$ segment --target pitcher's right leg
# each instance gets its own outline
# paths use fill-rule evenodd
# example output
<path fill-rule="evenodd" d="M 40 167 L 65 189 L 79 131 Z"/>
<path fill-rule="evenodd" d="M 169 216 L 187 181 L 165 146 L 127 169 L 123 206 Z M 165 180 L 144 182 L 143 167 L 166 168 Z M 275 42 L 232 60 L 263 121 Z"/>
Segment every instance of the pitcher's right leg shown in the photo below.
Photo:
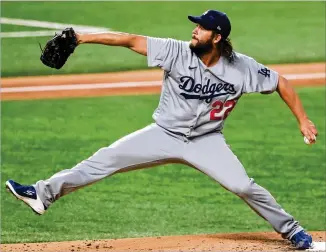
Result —
<path fill-rule="evenodd" d="M 160 127 L 155 124 L 152 124 L 144 128 L 122 138 L 111 145 L 100 149 L 92 156 L 81 162 L 71 169 L 63 170 L 55 174 L 47 180 L 38 181 L 34 186 L 38 195 L 46 208 L 61 197 L 82 187 L 89 185 L 113 174 L 118 172 L 122 172 L 126 170 L 147 167 L 169 162 L 180 157 L 178 151 L 183 149 L 179 146 L 182 142 L 178 139 L 170 136 Z"/>

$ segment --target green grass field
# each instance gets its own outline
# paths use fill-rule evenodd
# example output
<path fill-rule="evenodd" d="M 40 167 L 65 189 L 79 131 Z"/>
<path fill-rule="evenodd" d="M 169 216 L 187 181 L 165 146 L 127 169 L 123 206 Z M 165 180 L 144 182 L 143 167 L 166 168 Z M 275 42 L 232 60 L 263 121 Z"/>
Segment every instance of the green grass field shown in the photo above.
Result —
<path fill-rule="evenodd" d="M 2 243 L 89 239 L 184 234 L 251 231 L 272 231 L 271 227 L 251 210 L 237 197 L 223 189 L 213 180 L 189 167 L 178 165 L 170 165 L 115 175 L 65 197 L 54 204 L 44 216 L 37 216 L 21 202 L 16 201 L 12 196 L 5 192 L 4 183 L 9 178 L 28 184 L 48 177 L 59 170 L 69 168 L 83 159 L 88 157 L 98 149 L 112 143 L 117 139 L 152 122 L 151 115 L 158 102 L 158 95 L 150 96 L 137 96 L 28 101 L 6 101 L 2 103 L 2 126 L 1 227 Z M 280 204 L 309 230 L 326 230 L 325 215 L 325 87 L 318 88 L 300 88 L 298 91 L 308 114 L 315 123 L 320 133 L 316 145 L 308 146 L 304 144 L 295 119 L 277 94 L 269 95 L 251 95 L 243 97 L 237 107 L 227 120 L 224 133 L 233 150 L 245 166 L 249 175 L 273 194 Z"/>
<path fill-rule="evenodd" d="M 271 227 L 237 197 L 222 188 L 210 178 L 191 168 L 181 165 L 170 165 L 115 175 L 63 198 L 53 205 L 44 216 L 37 216 L 21 202 L 17 201 L 4 190 L 4 183 L 9 177 L 27 185 L 46 178 L 58 171 L 69 168 L 121 137 L 143 127 L 152 122 L 151 116 L 159 101 L 159 95 L 26 101 L 3 101 L 1 105 L 1 243 L 71 240 L 226 232 L 272 231 Z M 171 37 L 188 41 L 194 25 L 187 20 L 187 15 L 192 14 L 198 15 L 208 9 L 217 9 L 227 12 L 232 22 L 232 39 L 237 51 L 250 55 L 263 63 L 280 63 L 325 61 L 325 2 L 1 2 L 1 17 L 31 19 L 43 21 L 107 27 L 113 30 L 160 37 Z M 309 116 L 316 124 L 320 134 L 316 145 L 308 146 L 304 144 L 295 119 L 289 110 L 277 95 L 252 95 L 243 97 L 227 121 L 224 133 L 233 150 L 245 166 L 250 177 L 269 190 L 283 207 L 297 219 L 307 230 L 326 230 L 325 209 L 326 184 L 325 169 L 325 87 L 297 89 Z M 39 60 L 40 52 L 38 42 L 45 44 L 49 37 L 31 38 L 1 38 L 1 76 L 42 75 L 115 71 L 146 68 L 146 58 L 126 49 L 95 45 L 84 45 L 77 49 L 62 70 L 54 70 L 44 66 Z M 37 27 L 26 27 L 6 24 L 1 26 L 1 32 L 45 30 Z"/>
<path fill-rule="evenodd" d="M 145 2 L 124 2 L 1 2 L 2 17 L 26 19 L 82 25 L 103 26 L 115 30 L 151 36 L 168 37 L 185 40 L 189 40 L 194 26 L 186 17 L 190 14 L 198 15 L 208 9 L 217 9 L 227 12 L 232 22 L 232 31 L 231 36 L 236 50 L 249 55 L 264 63 L 279 63 L 325 61 L 325 2 Z M 50 37 L 37 37 L 35 38 L 5 38 L 1 41 L 2 51 L 1 55 L 2 71 L 2 76 L 63 74 L 72 73 L 104 72 L 146 68 L 146 58 L 124 48 L 116 48 L 98 45 L 84 45 L 77 49 L 62 70 L 54 70 L 42 65 L 39 59 L 40 53 L 38 42 L 45 44 Z M 22 31 L 22 27 L 3 25 L 3 31 Z M 26 32 L 37 29 L 26 27 Z"/>

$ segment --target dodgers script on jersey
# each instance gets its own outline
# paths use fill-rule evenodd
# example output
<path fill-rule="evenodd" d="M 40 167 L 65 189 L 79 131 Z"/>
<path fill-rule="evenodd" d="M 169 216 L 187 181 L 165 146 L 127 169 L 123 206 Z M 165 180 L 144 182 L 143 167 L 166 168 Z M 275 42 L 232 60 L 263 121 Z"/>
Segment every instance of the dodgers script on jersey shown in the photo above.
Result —
<path fill-rule="evenodd" d="M 190 138 L 216 131 L 222 131 L 224 122 L 227 117 L 236 105 L 242 94 L 257 92 L 272 92 L 276 90 L 278 79 L 278 73 L 257 62 L 252 58 L 239 53 L 235 53 L 236 59 L 234 63 L 230 64 L 225 58 L 221 57 L 217 64 L 212 67 L 206 67 L 202 62 L 190 48 L 188 42 L 171 39 L 167 39 L 148 37 L 147 42 L 147 50 L 148 66 L 153 67 L 159 67 L 164 70 L 162 90 L 159 104 L 152 117 L 158 125 L 170 131 L 183 134 Z"/>

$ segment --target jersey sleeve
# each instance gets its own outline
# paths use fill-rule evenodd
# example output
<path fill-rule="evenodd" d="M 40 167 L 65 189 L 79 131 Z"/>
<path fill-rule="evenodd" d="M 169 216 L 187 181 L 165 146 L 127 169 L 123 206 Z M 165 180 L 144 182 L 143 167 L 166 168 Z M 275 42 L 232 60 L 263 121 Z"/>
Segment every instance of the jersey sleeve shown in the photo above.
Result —
<path fill-rule="evenodd" d="M 182 42 L 180 41 L 168 38 L 168 39 L 149 37 L 147 39 L 147 62 L 149 67 L 159 67 L 163 69 L 163 70 L 170 71 L 179 54 L 181 53 L 182 47 Z"/>
<path fill-rule="evenodd" d="M 278 83 L 279 76 L 278 73 L 270 69 L 251 58 L 249 58 L 247 62 L 247 68 L 245 80 L 243 89 L 243 93 L 271 93 L 275 91 L 277 87 Z"/>

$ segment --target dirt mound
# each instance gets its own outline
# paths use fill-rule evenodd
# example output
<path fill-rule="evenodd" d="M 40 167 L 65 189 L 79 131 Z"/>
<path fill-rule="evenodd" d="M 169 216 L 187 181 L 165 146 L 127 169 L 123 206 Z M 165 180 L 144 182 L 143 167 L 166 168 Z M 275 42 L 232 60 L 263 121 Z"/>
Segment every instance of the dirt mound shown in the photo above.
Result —
<path fill-rule="evenodd" d="M 110 251 L 132 251 L 136 252 L 141 251 L 171 251 L 176 251 L 180 252 L 187 251 L 238 251 L 295 251 L 288 240 L 283 240 L 277 233 L 263 232 L 259 233 L 240 233 L 220 234 L 198 235 L 172 236 L 137 238 L 116 239 L 102 240 L 70 241 L 64 242 L 38 243 L 10 244 L 1 245 L 1 251 L 6 252 L 57 252 L 61 251 L 70 252 L 97 252 Z M 326 241 L 326 231 L 320 231 L 318 232 L 309 232 L 312 234 L 314 241 Z"/>

